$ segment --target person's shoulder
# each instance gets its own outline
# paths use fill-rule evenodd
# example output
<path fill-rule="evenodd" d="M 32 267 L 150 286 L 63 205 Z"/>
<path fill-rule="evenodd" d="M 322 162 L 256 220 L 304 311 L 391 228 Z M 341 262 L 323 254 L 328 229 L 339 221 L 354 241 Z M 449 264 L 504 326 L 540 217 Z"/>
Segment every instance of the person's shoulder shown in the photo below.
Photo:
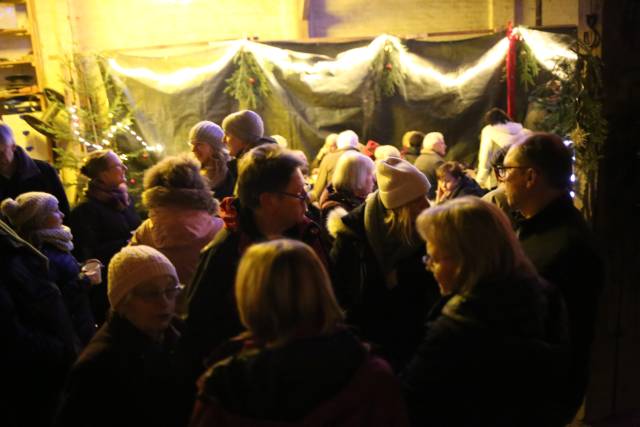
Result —
<path fill-rule="evenodd" d="M 202 249 L 201 253 L 207 256 L 211 256 L 217 253 L 221 253 L 226 251 L 232 247 L 237 247 L 239 243 L 239 232 L 234 231 L 224 226 L 215 234 L 213 239 Z"/>

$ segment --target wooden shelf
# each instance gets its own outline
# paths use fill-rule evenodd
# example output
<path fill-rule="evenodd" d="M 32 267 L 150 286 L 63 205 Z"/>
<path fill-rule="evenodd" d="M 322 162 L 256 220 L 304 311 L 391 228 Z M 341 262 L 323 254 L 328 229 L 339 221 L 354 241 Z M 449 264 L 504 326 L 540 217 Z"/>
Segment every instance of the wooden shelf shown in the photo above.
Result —
<path fill-rule="evenodd" d="M 6 35 L 19 36 L 30 36 L 30 33 L 28 29 L 24 28 L 16 28 L 14 29 L 0 29 L 0 36 Z"/>

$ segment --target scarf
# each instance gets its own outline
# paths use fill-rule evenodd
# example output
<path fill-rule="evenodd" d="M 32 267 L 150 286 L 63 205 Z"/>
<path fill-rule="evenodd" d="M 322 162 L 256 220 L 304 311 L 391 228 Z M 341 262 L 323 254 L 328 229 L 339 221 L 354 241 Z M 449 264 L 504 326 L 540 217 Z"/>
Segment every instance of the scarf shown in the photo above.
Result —
<path fill-rule="evenodd" d="M 74 247 L 72 241 L 73 237 L 69 227 L 63 225 L 63 226 L 56 228 L 44 229 L 40 229 L 33 232 L 32 235 L 40 244 L 47 243 L 64 252 L 71 252 Z"/>
<path fill-rule="evenodd" d="M 377 191 L 368 197 L 365 203 L 365 213 L 364 218 L 367 240 L 373 251 L 384 275 L 387 288 L 392 289 L 398 285 L 397 271 L 396 264 L 401 260 L 411 255 L 419 248 L 421 243 L 417 236 L 413 237 L 411 242 L 407 243 L 401 236 L 392 233 L 390 229 L 390 224 L 385 222 L 387 211 L 380 198 Z"/>
<path fill-rule="evenodd" d="M 128 207 L 130 202 L 126 184 L 123 183 L 116 187 L 108 187 L 100 181 L 95 179 L 90 181 L 87 189 L 85 192 L 85 196 L 100 202 L 114 208 L 119 211 L 124 211 Z"/>

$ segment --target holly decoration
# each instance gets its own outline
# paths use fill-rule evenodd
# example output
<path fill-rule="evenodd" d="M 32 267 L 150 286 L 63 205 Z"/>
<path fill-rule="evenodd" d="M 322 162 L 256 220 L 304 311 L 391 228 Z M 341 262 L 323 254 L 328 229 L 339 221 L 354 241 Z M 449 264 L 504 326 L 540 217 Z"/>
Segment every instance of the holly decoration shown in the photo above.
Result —
<path fill-rule="evenodd" d="M 268 82 L 260 66 L 252 53 L 242 48 L 236 55 L 234 59 L 236 69 L 230 78 L 226 80 L 227 86 L 223 92 L 229 94 L 238 101 L 240 105 L 240 109 L 249 109 L 253 110 L 258 109 L 260 105 L 270 92 Z"/>
<path fill-rule="evenodd" d="M 381 50 L 376 56 L 372 62 L 370 68 L 373 75 L 374 85 L 373 89 L 375 99 L 379 100 L 383 97 L 390 97 L 396 94 L 398 90 L 404 94 L 404 74 L 401 70 L 399 54 L 398 48 L 391 41 L 387 40 Z"/>

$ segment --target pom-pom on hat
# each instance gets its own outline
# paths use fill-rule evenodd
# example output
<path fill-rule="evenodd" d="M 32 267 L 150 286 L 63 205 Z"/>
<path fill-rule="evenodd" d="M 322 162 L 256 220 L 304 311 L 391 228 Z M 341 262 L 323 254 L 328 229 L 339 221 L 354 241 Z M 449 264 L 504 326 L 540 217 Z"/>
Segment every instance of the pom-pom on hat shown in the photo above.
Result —
<path fill-rule="evenodd" d="M 190 143 L 201 142 L 210 145 L 214 148 L 220 149 L 225 147 L 223 142 L 224 132 L 220 126 L 213 122 L 209 121 L 201 121 L 192 127 L 189 133 L 189 139 Z"/>
<path fill-rule="evenodd" d="M 117 308 L 128 294 L 141 284 L 152 279 L 165 275 L 172 276 L 178 284 L 178 277 L 175 268 L 169 259 L 159 251 L 151 247 L 143 245 L 126 246 L 111 259 L 108 270 L 108 298 L 112 308 Z"/>
<path fill-rule="evenodd" d="M 354 131 L 350 130 L 346 130 L 338 134 L 336 144 L 338 150 L 339 150 L 351 147 L 357 147 L 359 140 L 358 135 Z"/>
<path fill-rule="evenodd" d="M 376 161 L 376 176 L 381 200 L 384 206 L 388 209 L 394 209 L 403 206 L 412 201 L 422 196 L 426 196 L 431 186 L 426 176 L 408 161 L 394 157 L 389 157 L 387 160 Z"/>
<path fill-rule="evenodd" d="M 264 136 L 264 126 L 262 118 L 256 113 L 250 110 L 243 110 L 226 116 L 222 123 L 222 127 L 225 133 L 232 135 L 241 140 L 249 144 L 255 144 L 258 140 Z"/>
<path fill-rule="evenodd" d="M 44 220 L 47 214 L 55 211 L 58 207 L 58 201 L 55 196 L 44 192 L 28 192 L 20 195 L 15 199 L 8 198 L 1 202 L 0 209 L 3 215 L 7 218 L 16 229 L 37 228 Z"/>

